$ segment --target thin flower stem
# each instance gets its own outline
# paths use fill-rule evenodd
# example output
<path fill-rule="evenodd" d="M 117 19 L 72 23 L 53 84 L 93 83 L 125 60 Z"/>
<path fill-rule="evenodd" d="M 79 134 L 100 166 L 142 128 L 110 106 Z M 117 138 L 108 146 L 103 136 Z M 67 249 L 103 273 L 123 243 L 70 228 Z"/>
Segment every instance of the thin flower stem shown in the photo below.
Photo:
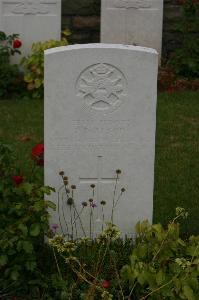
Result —
<path fill-rule="evenodd" d="M 116 193 L 118 180 L 119 179 L 119 175 L 117 174 L 116 178 L 115 183 L 113 194 L 112 206 L 111 219 L 112 224 L 113 222 L 113 216 L 114 212 L 115 200 Z"/>
<path fill-rule="evenodd" d="M 63 187 L 64 186 L 60 187 L 60 189 L 58 191 L 58 214 L 59 222 L 61 229 L 63 236 L 64 234 L 64 233 L 61 220 L 60 215 L 60 194 L 61 190 Z"/>
<path fill-rule="evenodd" d="M 130 298 L 137 284 L 137 283 L 136 281 L 132 288 L 128 297 L 129 300 L 130 300 Z"/>
<path fill-rule="evenodd" d="M 110 255 L 110 259 L 112 260 L 116 275 L 118 282 L 122 297 L 122 300 L 124 300 L 125 299 L 122 287 L 120 282 L 120 278 L 117 268 L 116 263 L 114 258 L 115 257 Z"/>
<path fill-rule="evenodd" d="M 71 230 L 71 237 L 73 241 L 73 222 L 72 211 L 71 204 L 70 207 L 70 216 Z"/>
<path fill-rule="evenodd" d="M 80 225 L 82 229 L 82 231 L 85 237 L 86 237 L 86 234 L 84 229 L 83 224 L 78 211 L 75 205 L 75 203 L 73 203 L 73 206 L 78 217 L 80 224 Z"/>
<path fill-rule="evenodd" d="M 104 229 L 104 219 L 105 221 L 104 211 L 103 204 L 102 207 L 102 232 Z"/>
<path fill-rule="evenodd" d="M 170 232 L 171 228 L 171 226 L 168 231 L 167 232 L 167 233 L 160 246 L 160 247 L 154 256 L 152 260 L 153 263 L 157 257 L 162 249 L 163 246 L 166 241 L 167 238 Z M 178 218 L 180 218 L 183 213 L 180 214 L 174 218 L 172 222 L 170 223 L 173 224 L 174 224 Z"/>
<path fill-rule="evenodd" d="M 106 248 L 103 255 L 101 262 L 98 269 L 98 272 L 96 276 L 97 278 L 99 274 L 102 266 L 104 262 L 104 260 L 105 258 L 110 245 L 109 241 L 106 246 Z"/>
<path fill-rule="evenodd" d="M 116 202 L 115 201 L 114 209 L 115 209 L 123 193 L 121 191 L 120 193 Z"/>
<path fill-rule="evenodd" d="M 73 224 L 76 222 L 79 217 L 77 215 L 74 220 Z M 80 212 L 79 215 L 80 217 L 83 211 L 84 207 L 83 207 Z"/>
<path fill-rule="evenodd" d="M 76 213 L 74 209 L 74 219 L 73 217 L 74 222 L 73 222 L 75 226 L 75 230 L 76 238 L 76 240 L 78 235 L 77 230 L 76 217 Z"/>
<path fill-rule="evenodd" d="M 92 208 L 90 205 L 90 215 L 89 226 L 90 228 L 89 227 L 90 231 L 90 239 L 92 239 Z"/>
<path fill-rule="evenodd" d="M 55 260 L 58 272 L 60 277 L 62 278 L 62 276 L 59 266 L 58 262 L 54 248 L 53 249 L 53 253 Z"/>
<path fill-rule="evenodd" d="M 63 198 L 64 198 L 64 194 L 62 194 L 62 213 L 63 217 L 67 232 L 68 237 L 70 237 L 69 228 L 65 215 L 64 203 Z"/>
<path fill-rule="evenodd" d="M 192 265 L 195 255 L 196 254 L 199 247 L 199 241 L 196 247 L 192 256 L 191 263 Z"/>
<path fill-rule="evenodd" d="M 152 291 L 145 296 L 140 299 L 141 300 L 145 300 L 146 299 L 151 295 L 155 293 L 163 288 L 168 285 L 172 283 L 173 281 L 173 279 L 170 280 L 170 281 L 156 289 Z"/>

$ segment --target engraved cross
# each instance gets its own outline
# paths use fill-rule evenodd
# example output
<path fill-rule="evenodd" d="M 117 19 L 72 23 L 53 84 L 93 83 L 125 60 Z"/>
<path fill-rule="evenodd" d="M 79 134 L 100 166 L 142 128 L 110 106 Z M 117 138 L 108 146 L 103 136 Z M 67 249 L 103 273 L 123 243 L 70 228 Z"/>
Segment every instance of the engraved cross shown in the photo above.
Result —
<path fill-rule="evenodd" d="M 103 158 L 102 156 L 98 156 L 97 159 L 97 176 L 92 178 L 93 177 L 87 178 L 89 177 L 84 178 L 82 177 L 79 178 L 81 184 L 94 184 L 96 185 L 97 197 L 96 196 L 98 205 L 99 203 L 102 199 L 101 198 L 101 189 L 103 184 L 111 184 L 115 183 L 115 178 L 113 177 L 104 177 L 102 176 L 103 170 L 103 161 L 102 163 Z"/>

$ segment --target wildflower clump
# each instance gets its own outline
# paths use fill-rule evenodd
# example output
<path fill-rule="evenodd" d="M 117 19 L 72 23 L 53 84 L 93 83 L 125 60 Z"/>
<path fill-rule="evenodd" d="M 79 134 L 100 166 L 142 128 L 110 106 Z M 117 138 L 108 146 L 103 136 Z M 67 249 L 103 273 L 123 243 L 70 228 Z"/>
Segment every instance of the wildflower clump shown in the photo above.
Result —
<path fill-rule="evenodd" d="M 64 237 L 65 236 L 60 235 L 56 235 L 56 236 L 49 240 L 49 244 L 54 248 L 60 253 L 71 253 L 75 251 L 76 250 L 76 246 L 74 242 L 67 241 Z"/>
<path fill-rule="evenodd" d="M 108 242 L 117 240 L 120 236 L 121 233 L 117 226 L 111 223 L 107 223 L 107 226 L 97 238 L 97 241 L 100 243 L 106 243 L 108 240 Z"/>

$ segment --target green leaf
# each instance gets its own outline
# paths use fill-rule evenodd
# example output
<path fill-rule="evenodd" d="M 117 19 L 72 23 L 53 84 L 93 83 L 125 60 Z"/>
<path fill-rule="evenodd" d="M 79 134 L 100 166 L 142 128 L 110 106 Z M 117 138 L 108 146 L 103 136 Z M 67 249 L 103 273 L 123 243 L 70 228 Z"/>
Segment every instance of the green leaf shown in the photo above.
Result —
<path fill-rule="evenodd" d="M 0 258 L 0 266 L 3 266 L 7 264 L 8 260 L 8 259 L 7 255 L 1 255 Z"/>
<path fill-rule="evenodd" d="M 187 285 L 186 285 L 184 286 L 183 287 L 183 292 L 187 299 L 190 300 L 196 300 L 194 296 L 193 290 Z"/>
<path fill-rule="evenodd" d="M 18 230 L 19 228 L 25 236 L 27 236 L 28 230 L 27 226 L 23 224 L 19 224 L 18 226 Z"/>
<path fill-rule="evenodd" d="M 160 270 L 156 275 L 156 281 L 158 285 L 160 285 L 164 282 L 165 278 L 165 276 L 162 270 Z"/>
<path fill-rule="evenodd" d="M 30 195 L 33 189 L 33 184 L 27 183 L 25 183 L 21 185 L 21 188 L 25 191 L 27 195 Z"/>
<path fill-rule="evenodd" d="M 38 223 L 34 223 L 36 224 L 32 224 L 30 228 L 30 235 L 34 237 L 38 236 L 40 232 L 40 224 Z"/>
<path fill-rule="evenodd" d="M 45 201 L 47 206 L 53 209 L 54 210 L 56 210 L 56 204 L 51 201 Z"/>
<path fill-rule="evenodd" d="M 25 252 L 29 254 L 33 252 L 33 247 L 32 243 L 28 241 L 24 241 L 23 244 L 23 248 Z"/>
<path fill-rule="evenodd" d="M 30 261 L 26 262 L 25 266 L 26 264 L 26 269 L 30 271 L 34 271 L 34 269 L 35 269 L 37 264 L 36 263 L 35 261 Z"/>
<path fill-rule="evenodd" d="M 17 280 L 19 276 L 19 272 L 16 270 L 15 270 L 11 272 L 11 279 L 15 281 Z"/>

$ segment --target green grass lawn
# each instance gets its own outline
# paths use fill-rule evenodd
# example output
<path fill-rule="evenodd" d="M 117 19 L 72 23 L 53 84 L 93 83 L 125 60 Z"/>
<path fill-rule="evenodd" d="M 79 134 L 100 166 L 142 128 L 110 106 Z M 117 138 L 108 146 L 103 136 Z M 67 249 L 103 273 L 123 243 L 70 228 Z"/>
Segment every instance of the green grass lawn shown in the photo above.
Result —
<path fill-rule="evenodd" d="M 185 208 L 189 211 L 190 217 L 183 224 L 183 233 L 199 233 L 199 92 L 182 92 L 171 94 L 160 94 L 158 98 L 157 121 L 156 148 L 155 180 L 154 197 L 154 222 L 161 222 L 165 224 L 173 215 L 176 207 L 181 206 Z M 22 164 L 25 169 L 28 169 L 30 155 L 32 146 L 43 141 L 43 101 L 35 100 L 0 100 L 0 139 L 10 144 L 15 148 L 18 162 Z M 31 141 L 23 141 L 28 137 Z"/>

